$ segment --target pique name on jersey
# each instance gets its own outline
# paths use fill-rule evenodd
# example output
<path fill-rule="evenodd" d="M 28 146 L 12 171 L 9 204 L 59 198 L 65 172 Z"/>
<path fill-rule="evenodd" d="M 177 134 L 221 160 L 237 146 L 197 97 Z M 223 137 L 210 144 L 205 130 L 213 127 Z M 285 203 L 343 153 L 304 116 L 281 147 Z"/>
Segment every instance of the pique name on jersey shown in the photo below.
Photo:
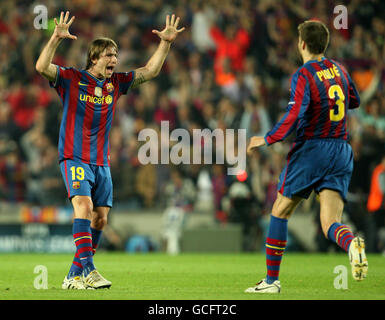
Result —
<path fill-rule="evenodd" d="M 336 65 L 332 65 L 334 66 L 327 69 L 324 69 L 317 72 L 316 73 L 320 81 L 322 81 L 326 79 L 332 79 L 336 77 L 340 77 L 340 74 L 338 69 Z"/>
<path fill-rule="evenodd" d="M 105 103 L 109 104 L 112 103 L 112 96 L 110 95 L 100 97 L 92 96 L 84 94 L 80 94 L 79 99 L 81 100 L 79 101 L 84 101 L 96 104 L 101 104 Z"/>

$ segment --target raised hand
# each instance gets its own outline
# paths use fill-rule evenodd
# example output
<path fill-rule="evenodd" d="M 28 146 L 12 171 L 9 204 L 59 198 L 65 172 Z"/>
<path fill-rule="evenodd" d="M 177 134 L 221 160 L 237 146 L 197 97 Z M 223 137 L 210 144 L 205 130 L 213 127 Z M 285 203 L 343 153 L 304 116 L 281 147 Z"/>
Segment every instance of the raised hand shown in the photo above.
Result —
<path fill-rule="evenodd" d="M 178 16 L 175 20 L 175 15 L 173 14 L 172 13 L 171 20 L 170 22 L 170 17 L 168 14 L 166 17 L 166 24 L 165 28 L 161 31 L 156 30 L 152 30 L 152 33 L 156 34 L 163 40 L 169 42 L 173 42 L 176 38 L 178 34 L 184 30 L 185 30 L 185 27 L 178 29 L 177 30 L 180 19 Z"/>
<path fill-rule="evenodd" d="M 66 38 L 74 40 L 78 39 L 77 38 L 76 36 L 70 34 L 69 29 L 75 18 L 75 16 L 71 16 L 73 17 L 68 21 L 69 15 L 69 11 L 67 11 L 64 17 L 64 12 L 62 12 L 61 11 L 59 23 L 55 17 L 54 20 L 56 26 L 54 31 L 54 35 L 60 39 L 64 39 Z"/>

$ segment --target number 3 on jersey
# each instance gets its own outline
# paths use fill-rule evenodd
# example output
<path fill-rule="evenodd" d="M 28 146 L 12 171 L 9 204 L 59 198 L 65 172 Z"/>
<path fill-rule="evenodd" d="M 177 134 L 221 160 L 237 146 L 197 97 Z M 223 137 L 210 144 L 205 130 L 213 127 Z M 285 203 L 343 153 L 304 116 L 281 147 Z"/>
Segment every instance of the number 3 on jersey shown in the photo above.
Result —
<path fill-rule="evenodd" d="M 333 85 L 329 88 L 328 93 L 328 95 L 330 99 L 336 100 L 336 104 L 334 108 L 330 110 L 330 120 L 336 122 L 337 122 L 343 119 L 345 115 L 345 103 L 344 105 L 345 97 L 343 91 L 339 85 Z"/>
<path fill-rule="evenodd" d="M 72 180 L 84 180 L 85 173 L 84 172 L 84 168 L 80 167 L 77 167 L 73 166 L 70 168 L 72 176 Z"/>

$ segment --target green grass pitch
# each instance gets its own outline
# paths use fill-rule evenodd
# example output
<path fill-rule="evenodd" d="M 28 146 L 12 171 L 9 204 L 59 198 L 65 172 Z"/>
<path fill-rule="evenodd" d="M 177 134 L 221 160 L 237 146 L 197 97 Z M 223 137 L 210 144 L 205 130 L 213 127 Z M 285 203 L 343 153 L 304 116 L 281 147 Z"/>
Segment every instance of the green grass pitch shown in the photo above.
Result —
<path fill-rule="evenodd" d="M 177 256 L 169 256 L 163 253 L 136 254 L 97 252 L 94 260 L 98 270 L 113 283 L 111 289 L 77 291 L 61 289 L 61 283 L 69 268 L 72 258 L 71 254 L 0 254 L 0 300 L 146 300 L 260 300 L 264 299 L 275 300 L 385 300 L 385 256 L 368 254 L 369 268 L 368 277 L 362 282 L 353 281 L 347 254 L 300 254 L 287 252 L 283 259 L 280 278 L 282 289 L 281 294 L 247 294 L 243 291 L 265 276 L 265 259 L 263 253 L 247 254 L 181 254 Z M 48 289 L 35 289 L 33 280 L 40 275 L 33 272 L 36 265 L 42 265 L 47 268 Z M 334 280 L 339 274 L 334 273 L 335 267 L 340 265 L 347 266 L 347 289 L 335 289 Z"/>

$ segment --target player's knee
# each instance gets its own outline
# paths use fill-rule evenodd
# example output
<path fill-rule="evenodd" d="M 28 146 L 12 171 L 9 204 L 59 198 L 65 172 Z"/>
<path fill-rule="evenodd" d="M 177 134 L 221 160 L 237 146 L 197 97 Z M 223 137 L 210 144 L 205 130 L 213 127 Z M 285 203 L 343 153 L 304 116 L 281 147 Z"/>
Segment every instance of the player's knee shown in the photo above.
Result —
<path fill-rule="evenodd" d="M 93 224 L 96 229 L 101 230 L 107 225 L 108 219 L 107 221 L 107 216 L 95 216 L 93 220 Z"/>
<path fill-rule="evenodd" d="M 292 200 L 282 196 L 282 195 L 278 194 L 277 198 L 273 205 L 272 210 L 272 215 L 278 218 L 285 219 L 289 219 L 294 210 L 296 206 L 295 202 Z"/>
<path fill-rule="evenodd" d="M 90 219 L 92 214 L 93 206 L 92 200 L 87 197 L 73 197 L 72 202 L 74 207 L 75 215 L 76 218 L 81 218 Z"/>

